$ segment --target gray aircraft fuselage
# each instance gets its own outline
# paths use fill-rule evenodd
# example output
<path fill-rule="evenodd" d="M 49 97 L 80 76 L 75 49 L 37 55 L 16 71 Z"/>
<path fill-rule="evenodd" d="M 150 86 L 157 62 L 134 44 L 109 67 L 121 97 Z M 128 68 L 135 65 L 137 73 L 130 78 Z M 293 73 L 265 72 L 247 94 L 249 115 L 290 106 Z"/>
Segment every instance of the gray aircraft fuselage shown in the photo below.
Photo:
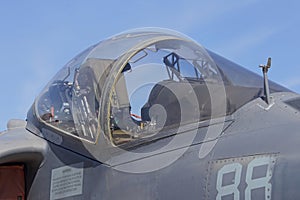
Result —
<path fill-rule="evenodd" d="M 271 200 L 296 199 L 300 197 L 300 179 L 297 172 L 300 167 L 300 132 L 300 95 L 270 81 L 270 98 L 268 103 L 265 97 L 262 78 L 219 56 L 203 48 L 187 37 L 166 31 L 145 30 L 125 33 L 103 41 L 93 46 L 69 62 L 46 87 L 30 109 L 26 121 L 18 120 L 9 121 L 7 130 L 0 133 L 0 178 L 2 167 L 24 166 L 24 196 L 11 192 L 11 199 L 98 199 L 157 199 L 252 200 L 256 199 Z M 0 186 L 17 182 L 19 177 L 13 177 L 4 181 L 0 179 Z"/>

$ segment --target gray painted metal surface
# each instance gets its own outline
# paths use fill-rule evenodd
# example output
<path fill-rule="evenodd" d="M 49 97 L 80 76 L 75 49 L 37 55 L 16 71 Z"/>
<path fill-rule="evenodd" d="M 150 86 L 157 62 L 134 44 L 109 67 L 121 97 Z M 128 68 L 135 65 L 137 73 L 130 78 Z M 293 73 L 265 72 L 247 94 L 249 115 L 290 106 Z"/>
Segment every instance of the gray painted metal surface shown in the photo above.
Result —
<path fill-rule="evenodd" d="M 295 199 L 300 198 L 300 179 L 298 175 L 300 164 L 299 147 L 300 111 L 296 105 L 300 105 L 300 95 L 284 90 L 271 93 L 269 105 L 260 97 L 254 98 L 222 116 L 215 117 L 181 125 L 178 129 L 169 128 L 161 132 L 161 136 L 148 136 L 120 144 L 114 144 L 111 138 L 107 137 L 107 133 L 100 131 L 98 141 L 94 143 L 64 134 L 53 126 L 48 126 L 47 123 L 59 123 L 59 121 L 41 122 L 34 107 L 28 112 L 28 122 L 13 120 L 8 123 L 8 130 L 0 133 L 0 165 L 6 165 L 20 163 L 25 165 L 26 194 L 27 199 L 149 199 L 183 199 L 224 200 L 230 199 L 239 200 L 262 199 L 266 200 Z M 231 100 L 237 97 L 226 93 Z M 246 87 L 242 90 L 239 86 L 238 91 L 248 91 Z M 110 75 L 109 79 L 113 79 L 117 75 Z M 111 87 L 109 82 L 106 89 Z"/>

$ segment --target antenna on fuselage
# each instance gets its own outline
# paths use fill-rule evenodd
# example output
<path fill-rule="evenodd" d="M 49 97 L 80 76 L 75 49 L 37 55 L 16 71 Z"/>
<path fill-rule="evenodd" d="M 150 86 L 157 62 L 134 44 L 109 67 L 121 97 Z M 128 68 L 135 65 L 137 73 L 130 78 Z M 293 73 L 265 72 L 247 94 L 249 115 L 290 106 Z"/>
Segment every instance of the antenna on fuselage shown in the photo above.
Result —
<path fill-rule="evenodd" d="M 264 90 L 265 100 L 267 104 L 270 104 L 270 93 L 268 79 L 268 75 L 267 77 L 268 70 L 271 66 L 271 59 L 269 56 L 267 63 L 267 65 L 259 65 L 260 68 L 262 68 L 263 75 L 264 81 Z"/>

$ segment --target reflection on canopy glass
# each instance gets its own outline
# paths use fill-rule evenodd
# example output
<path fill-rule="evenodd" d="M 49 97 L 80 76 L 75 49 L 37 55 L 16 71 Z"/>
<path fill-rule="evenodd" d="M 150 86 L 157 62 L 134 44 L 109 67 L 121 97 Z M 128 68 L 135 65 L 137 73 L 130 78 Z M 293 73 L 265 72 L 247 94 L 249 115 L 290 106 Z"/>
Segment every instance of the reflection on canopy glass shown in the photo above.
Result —
<path fill-rule="evenodd" d="M 44 128 L 59 130 L 60 133 L 92 143 L 96 143 L 100 133 L 104 134 L 106 139 L 115 144 L 122 144 L 132 141 L 164 137 L 170 133 L 175 134 L 179 132 L 178 127 L 193 123 L 199 124 L 203 121 L 232 114 L 236 110 L 248 102 L 262 95 L 262 84 L 257 83 L 263 80 L 258 76 L 217 55 L 207 51 L 196 43 L 183 36 L 162 31 L 146 31 L 144 32 L 129 32 L 105 40 L 91 47 L 70 61 L 53 79 L 46 87 L 36 101 L 35 105 L 36 115 Z M 271 92 L 286 91 L 283 87 L 270 83 Z"/>
<path fill-rule="evenodd" d="M 192 46 L 190 42 L 174 40 L 166 40 L 152 44 L 133 55 L 120 74 L 112 92 L 111 107 L 111 118 L 110 125 L 114 142 L 118 144 L 131 140 L 136 139 L 156 136 L 169 129 L 176 129 L 179 125 L 198 122 L 201 120 L 209 119 L 211 116 L 209 95 L 202 95 L 208 93 L 207 84 L 223 85 L 223 79 L 219 71 L 201 51 Z M 192 99 L 190 94 L 195 94 L 195 89 L 202 93 L 201 97 Z M 201 112 L 199 114 L 199 104 L 201 100 Z"/>

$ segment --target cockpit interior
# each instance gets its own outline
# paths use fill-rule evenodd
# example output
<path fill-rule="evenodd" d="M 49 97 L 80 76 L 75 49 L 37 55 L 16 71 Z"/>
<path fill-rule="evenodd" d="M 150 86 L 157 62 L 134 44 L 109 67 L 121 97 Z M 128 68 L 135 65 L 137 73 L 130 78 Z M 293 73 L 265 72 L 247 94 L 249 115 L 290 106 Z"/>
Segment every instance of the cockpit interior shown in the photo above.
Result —
<path fill-rule="evenodd" d="M 162 31 L 157 32 L 153 31 L 137 32 L 132 31 L 118 35 L 103 41 L 89 48 L 66 64 L 45 88 L 35 102 L 35 112 L 39 122 L 60 132 L 67 135 L 89 143 L 97 143 L 100 134 L 104 134 L 113 145 L 120 145 L 142 139 L 163 137 L 170 130 L 175 130 L 180 125 L 198 123 L 216 118 L 230 115 L 249 101 L 262 96 L 262 78 L 255 74 L 207 50 L 200 45 L 185 36 Z M 285 91 L 286 89 L 274 83 L 270 83 L 271 92 Z"/>

